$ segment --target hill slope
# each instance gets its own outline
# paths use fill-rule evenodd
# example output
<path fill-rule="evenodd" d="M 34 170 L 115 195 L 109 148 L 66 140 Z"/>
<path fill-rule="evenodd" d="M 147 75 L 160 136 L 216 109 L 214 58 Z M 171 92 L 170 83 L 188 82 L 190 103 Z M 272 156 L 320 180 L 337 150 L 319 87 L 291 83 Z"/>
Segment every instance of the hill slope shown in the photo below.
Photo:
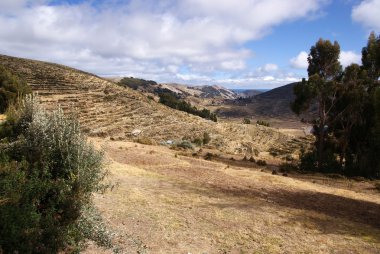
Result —
<path fill-rule="evenodd" d="M 170 140 L 194 139 L 202 137 L 204 132 L 208 132 L 211 136 L 211 145 L 226 153 L 251 153 L 255 150 L 264 151 L 288 142 L 292 138 L 273 129 L 246 125 L 227 123 L 216 123 L 186 113 L 171 109 L 147 98 L 143 94 L 128 88 L 123 88 L 108 80 L 103 79 L 92 74 L 61 65 L 0 55 L 0 62 L 16 74 L 25 78 L 34 91 L 39 93 L 43 105 L 48 108 L 60 106 L 67 111 L 76 109 L 84 130 L 91 136 L 100 136 L 120 140 L 135 140 L 136 138 L 148 138 L 155 142 Z M 141 131 L 138 137 L 131 134 L 135 130 Z"/>
<path fill-rule="evenodd" d="M 290 103 L 294 100 L 295 96 L 293 92 L 293 88 L 296 83 L 292 83 L 290 84 L 276 88 L 249 98 L 242 98 L 232 101 L 227 107 L 223 107 L 218 110 L 218 114 L 229 117 L 249 117 L 265 119 L 273 118 L 290 120 L 294 121 L 298 121 L 298 117 L 291 111 L 290 107 Z"/>

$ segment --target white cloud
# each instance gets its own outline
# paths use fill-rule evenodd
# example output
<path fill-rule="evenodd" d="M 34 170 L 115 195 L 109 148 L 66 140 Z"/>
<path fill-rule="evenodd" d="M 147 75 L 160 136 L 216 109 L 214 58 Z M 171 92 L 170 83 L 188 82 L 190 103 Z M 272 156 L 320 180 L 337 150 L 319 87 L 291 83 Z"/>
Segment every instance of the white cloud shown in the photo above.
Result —
<path fill-rule="evenodd" d="M 274 81 L 275 79 L 275 77 L 271 76 L 264 76 L 263 79 L 265 81 Z"/>
<path fill-rule="evenodd" d="M 276 71 L 279 69 L 277 65 L 275 64 L 266 64 L 265 66 L 264 64 L 263 70 L 267 72 L 271 72 Z"/>
<path fill-rule="evenodd" d="M 308 56 L 307 52 L 303 51 L 302 51 L 295 57 L 290 59 L 291 68 L 292 67 L 298 69 L 307 69 L 308 67 L 308 62 L 307 60 Z"/>
<path fill-rule="evenodd" d="M 354 7 L 353 7 L 351 16 L 353 20 L 360 23 L 367 28 L 371 30 L 375 30 L 376 32 L 380 32 L 380 0 L 366 0 L 362 2 L 358 5 Z"/>
<path fill-rule="evenodd" d="M 345 67 L 353 63 L 360 64 L 361 62 L 361 55 L 356 53 L 353 51 L 343 51 L 343 49 L 340 53 L 340 57 L 339 60 L 343 67 Z M 307 69 L 308 67 L 308 63 L 307 59 L 308 55 L 305 51 L 301 51 L 296 57 L 290 59 L 290 63 L 291 67 L 298 69 Z"/>
<path fill-rule="evenodd" d="M 185 80 L 192 77 L 202 80 L 210 79 L 218 73 L 238 73 L 247 69 L 246 60 L 252 56 L 252 52 L 244 46 L 247 42 L 261 38 L 269 33 L 278 24 L 307 17 L 320 11 L 326 0 L 295 0 L 291 1 L 273 0 L 214 0 L 152 1 L 148 0 L 110 1 L 112 4 L 101 1 L 90 1 L 77 4 L 58 4 L 54 2 L 48 5 L 49 0 L 0 0 L 0 53 L 56 62 L 69 65 L 99 74 L 116 75 L 135 75 L 165 81 L 173 77 L 173 73 L 186 69 L 185 73 L 180 73 Z M 268 64 L 261 69 L 268 73 L 277 71 L 279 67 L 274 64 Z M 92 6 L 95 2 L 99 6 Z"/>
<path fill-rule="evenodd" d="M 361 62 L 361 55 L 356 53 L 352 51 L 341 51 L 340 53 L 340 57 L 339 59 L 343 67 L 345 67 L 353 63 L 360 64 Z"/>

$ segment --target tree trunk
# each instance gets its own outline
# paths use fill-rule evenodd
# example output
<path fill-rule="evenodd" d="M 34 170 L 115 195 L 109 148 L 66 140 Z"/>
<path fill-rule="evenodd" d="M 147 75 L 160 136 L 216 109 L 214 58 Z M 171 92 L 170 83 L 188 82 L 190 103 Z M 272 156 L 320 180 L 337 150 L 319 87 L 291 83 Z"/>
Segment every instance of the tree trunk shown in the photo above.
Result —
<path fill-rule="evenodd" d="M 319 126 L 318 141 L 318 152 L 317 150 L 318 156 L 318 170 L 320 171 L 322 170 L 323 160 L 324 140 L 324 129 L 323 131 L 324 124 L 321 122 Z"/>
<path fill-rule="evenodd" d="M 317 149 L 318 163 L 317 161 L 318 170 L 321 171 L 322 169 L 323 162 L 324 158 L 324 137 L 325 133 L 324 132 L 324 128 L 326 120 L 325 107 L 325 103 L 321 98 L 320 101 L 319 106 L 320 124 L 319 122 L 318 143 Z"/>

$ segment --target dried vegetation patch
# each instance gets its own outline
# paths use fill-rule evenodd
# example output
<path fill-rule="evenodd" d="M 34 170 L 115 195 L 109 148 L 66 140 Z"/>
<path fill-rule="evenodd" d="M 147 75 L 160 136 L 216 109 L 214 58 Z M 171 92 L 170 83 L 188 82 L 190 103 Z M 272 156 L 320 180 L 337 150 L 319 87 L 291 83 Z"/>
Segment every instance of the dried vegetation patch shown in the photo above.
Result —
<path fill-rule="evenodd" d="M 378 253 L 380 249 L 380 198 L 376 192 L 357 192 L 298 179 L 268 174 L 254 168 L 250 169 L 232 166 L 227 166 L 223 163 L 178 155 L 177 152 L 164 147 L 150 146 L 125 142 L 108 142 L 104 147 L 110 160 L 110 166 L 113 180 L 119 183 L 117 188 L 103 197 L 96 197 L 97 205 L 117 233 L 117 241 L 127 252 L 154 253 Z M 96 140 L 99 144 L 104 141 Z"/>

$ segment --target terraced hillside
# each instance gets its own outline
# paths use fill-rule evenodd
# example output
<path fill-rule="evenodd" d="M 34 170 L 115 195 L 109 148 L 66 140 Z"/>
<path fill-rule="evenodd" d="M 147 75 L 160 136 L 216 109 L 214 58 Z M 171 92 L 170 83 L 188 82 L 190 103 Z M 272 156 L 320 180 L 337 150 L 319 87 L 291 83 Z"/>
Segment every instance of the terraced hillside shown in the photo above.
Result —
<path fill-rule="evenodd" d="M 153 142 L 160 142 L 170 140 L 192 139 L 202 137 L 204 132 L 208 132 L 211 136 L 211 145 L 226 153 L 252 153 L 256 150 L 261 151 L 266 151 L 271 148 L 276 147 L 289 141 L 291 137 L 270 128 L 258 127 L 254 125 L 245 125 L 229 123 L 216 123 L 182 112 L 171 109 L 147 98 L 142 94 L 127 88 L 123 88 L 108 80 L 103 79 L 92 74 L 61 65 L 0 55 L 0 62 L 14 73 L 24 78 L 36 93 L 40 95 L 43 105 L 47 108 L 54 108 L 59 105 L 65 110 L 75 110 L 79 116 L 83 128 L 88 135 L 106 137 L 119 140 L 149 139 Z"/>

